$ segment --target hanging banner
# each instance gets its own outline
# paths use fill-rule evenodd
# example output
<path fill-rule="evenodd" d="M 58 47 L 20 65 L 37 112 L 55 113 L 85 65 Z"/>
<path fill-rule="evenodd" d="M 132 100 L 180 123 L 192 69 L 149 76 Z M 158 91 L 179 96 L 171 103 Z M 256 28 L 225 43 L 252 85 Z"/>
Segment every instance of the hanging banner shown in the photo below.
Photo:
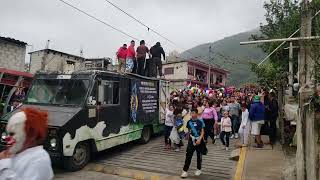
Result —
<path fill-rule="evenodd" d="M 156 81 L 151 81 L 136 79 L 132 79 L 131 82 L 131 90 L 130 111 L 131 109 L 130 115 L 133 122 L 137 122 L 144 123 L 144 124 L 151 123 L 155 121 L 158 121 L 159 115 L 159 103 L 158 86 L 158 82 Z"/>

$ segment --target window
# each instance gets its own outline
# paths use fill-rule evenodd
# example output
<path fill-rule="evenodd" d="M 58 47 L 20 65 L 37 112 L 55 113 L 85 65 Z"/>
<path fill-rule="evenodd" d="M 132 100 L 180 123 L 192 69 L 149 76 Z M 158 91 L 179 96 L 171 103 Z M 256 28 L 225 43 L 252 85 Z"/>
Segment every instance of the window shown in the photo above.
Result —
<path fill-rule="evenodd" d="M 168 68 L 165 68 L 164 70 L 164 74 L 167 75 L 174 74 L 174 68 L 172 67 Z"/>
<path fill-rule="evenodd" d="M 218 75 L 216 78 L 216 85 L 218 83 L 222 83 L 223 79 L 222 75 Z"/>
<path fill-rule="evenodd" d="M 188 75 L 190 75 L 194 76 L 194 67 L 192 66 L 188 66 Z"/>
<path fill-rule="evenodd" d="M 26 103 L 44 104 L 53 105 L 80 105 L 84 100 L 87 92 L 89 88 L 89 80 L 85 79 L 38 79 L 33 82 L 33 85 L 28 95 Z"/>
<path fill-rule="evenodd" d="M 119 82 L 111 81 L 102 81 L 102 83 L 100 87 L 100 98 L 103 106 L 104 105 L 112 105 L 119 104 L 119 97 L 120 93 L 119 92 L 120 88 L 119 86 Z"/>

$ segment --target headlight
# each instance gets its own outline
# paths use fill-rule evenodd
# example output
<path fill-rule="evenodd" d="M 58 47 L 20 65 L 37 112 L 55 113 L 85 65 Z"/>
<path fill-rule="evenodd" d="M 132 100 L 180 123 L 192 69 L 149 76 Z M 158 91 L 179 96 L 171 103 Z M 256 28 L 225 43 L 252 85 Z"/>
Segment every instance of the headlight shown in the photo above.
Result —
<path fill-rule="evenodd" d="M 50 144 L 52 148 L 55 148 L 57 144 L 57 142 L 56 138 L 52 138 L 50 141 Z"/>

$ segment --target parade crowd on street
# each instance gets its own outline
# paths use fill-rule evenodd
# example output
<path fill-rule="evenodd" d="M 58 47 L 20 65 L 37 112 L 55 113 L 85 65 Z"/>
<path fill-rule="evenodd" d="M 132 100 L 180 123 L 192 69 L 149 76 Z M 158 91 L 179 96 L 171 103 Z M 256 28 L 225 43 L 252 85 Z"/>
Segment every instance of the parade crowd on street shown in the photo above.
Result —
<path fill-rule="evenodd" d="M 183 90 L 176 90 L 171 93 L 169 107 L 166 112 L 165 127 L 165 149 L 179 151 L 183 144 L 183 138 L 188 140 L 185 164 L 183 169 L 182 178 L 189 176 L 187 172 L 189 168 L 194 151 L 197 151 L 197 170 L 194 174 L 197 176 L 201 174 L 201 166 L 202 156 L 207 154 L 206 144 L 209 143 L 209 136 L 212 144 L 216 144 L 216 139 L 220 139 L 221 143 L 225 146 L 224 149 L 228 152 L 230 139 L 237 138 L 240 146 L 248 146 L 250 133 L 255 137 L 255 143 L 257 148 L 263 148 L 264 143 L 261 139 L 261 134 L 269 135 L 270 144 L 274 144 L 276 140 L 277 129 L 276 122 L 278 115 L 278 105 L 274 90 L 268 90 L 265 88 L 250 86 L 238 89 L 233 88 L 207 89 L 203 89 L 197 86 L 193 87 L 189 85 Z"/>

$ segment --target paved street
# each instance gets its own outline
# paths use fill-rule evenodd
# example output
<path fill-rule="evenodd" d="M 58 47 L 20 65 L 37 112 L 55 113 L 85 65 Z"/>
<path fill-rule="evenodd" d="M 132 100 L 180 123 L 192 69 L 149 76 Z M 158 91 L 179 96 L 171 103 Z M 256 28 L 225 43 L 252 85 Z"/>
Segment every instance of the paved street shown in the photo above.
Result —
<path fill-rule="evenodd" d="M 186 145 L 181 152 L 168 151 L 163 148 L 163 137 L 154 137 L 149 143 L 144 145 L 133 143 L 126 144 L 101 153 L 97 154 L 95 158 L 90 164 L 97 164 L 109 167 L 120 167 L 124 169 L 137 170 L 145 172 L 149 172 L 174 176 L 179 176 L 182 170 L 185 156 L 185 151 Z M 208 144 L 208 155 L 203 157 L 203 174 L 200 179 L 232 179 L 236 163 L 235 161 L 229 160 L 230 151 L 226 152 L 220 142 L 218 140 L 215 145 Z M 194 156 L 190 171 L 189 170 L 191 179 L 196 168 L 196 156 Z M 61 172 L 57 172 L 56 177 L 58 179 L 68 175 Z M 94 172 L 99 176 L 100 176 L 101 172 Z M 77 177 L 81 177 L 81 173 L 76 175 Z M 233 146 L 233 141 L 231 144 L 231 151 Z"/>

